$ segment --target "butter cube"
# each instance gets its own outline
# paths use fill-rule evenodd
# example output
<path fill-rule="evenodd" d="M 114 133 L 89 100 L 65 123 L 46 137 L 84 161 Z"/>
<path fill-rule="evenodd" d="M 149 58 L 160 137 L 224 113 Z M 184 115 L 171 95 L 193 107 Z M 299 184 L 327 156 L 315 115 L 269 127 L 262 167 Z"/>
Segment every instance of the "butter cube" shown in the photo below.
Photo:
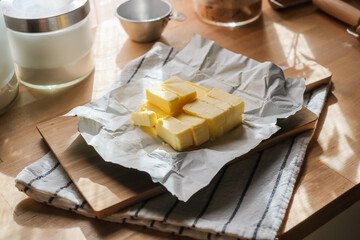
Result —
<path fill-rule="evenodd" d="M 221 101 L 217 99 L 209 97 L 210 96 L 204 96 L 198 99 L 201 101 L 202 101 L 206 102 L 223 111 L 226 115 L 226 122 L 224 128 L 224 133 L 228 131 L 234 127 L 234 118 L 236 114 L 233 107 L 229 104 L 226 102 Z"/>
<path fill-rule="evenodd" d="M 142 111 L 152 111 L 156 113 L 157 117 L 158 118 L 162 118 L 166 116 L 168 116 L 168 114 L 164 112 L 164 111 L 157 107 L 153 105 L 149 102 L 147 102 L 143 104 L 142 105 L 140 109 Z"/>
<path fill-rule="evenodd" d="M 193 140 L 192 135 L 191 128 L 179 120 L 173 117 L 169 117 L 165 118 L 159 119 L 156 125 L 156 129 L 158 136 L 159 136 L 170 145 L 177 151 L 181 151 L 193 145 Z"/>
<path fill-rule="evenodd" d="M 191 82 L 186 81 L 186 83 L 193 87 L 196 91 L 197 93 L 197 97 L 199 98 L 203 96 L 207 95 L 207 94 L 210 90 L 206 88 L 195 84 Z"/>
<path fill-rule="evenodd" d="M 161 86 L 179 96 L 180 100 L 180 104 L 181 106 L 197 98 L 196 90 L 191 86 L 181 79 L 177 77 L 173 77 L 163 82 Z"/>
<path fill-rule="evenodd" d="M 213 88 L 208 94 L 208 96 L 217 99 L 221 101 L 226 102 L 231 105 L 233 109 L 232 120 L 228 121 L 232 123 L 230 123 L 230 129 L 234 127 L 242 122 L 242 116 L 241 116 L 244 112 L 244 102 L 239 98 L 218 88 Z"/>
<path fill-rule="evenodd" d="M 197 146 L 209 140 L 210 135 L 209 134 L 209 129 L 207 124 L 205 120 L 191 115 L 185 114 L 181 114 L 176 117 L 176 118 L 191 128 L 194 145 Z"/>
<path fill-rule="evenodd" d="M 167 114 L 171 114 L 176 112 L 179 110 L 180 104 L 180 100 L 178 96 L 174 93 L 163 88 L 159 86 L 155 86 L 155 87 L 148 88 L 146 91 L 146 96 L 148 101 L 162 110 Z"/>
<path fill-rule="evenodd" d="M 226 122 L 226 112 L 217 108 L 212 105 L 205 102 L 203 101 L 197 100 L 192 102 L 185 105 L 184 105 L 183 109 L 185 113 L 199 117 L 205 119 L 208 125 L 210 134 L 210 139 L 213 140 L 218 137 L 223 135 Z"/>
<path fill-rule="evenodd" d="M 156 113 L 152 111 L 143 111 L 139 112 L 135 112 L 131 114 L 131 121 L 132 121 L 134 125 L 141 126 L 151 127 L 155 126 L 157 120 Z"/>
<path fill-rule="evenodd" d="M 231 105 L 226 102 L 221 101 L 217 99 L 209 97 L 210 96 L 204 96 L 199 98 L 197 98 L 201 101 L 203 101 L 212 105 L 213 105 L 218 108 L 224 111 L 228 112 L 230 110 L 231 106 Z"/>

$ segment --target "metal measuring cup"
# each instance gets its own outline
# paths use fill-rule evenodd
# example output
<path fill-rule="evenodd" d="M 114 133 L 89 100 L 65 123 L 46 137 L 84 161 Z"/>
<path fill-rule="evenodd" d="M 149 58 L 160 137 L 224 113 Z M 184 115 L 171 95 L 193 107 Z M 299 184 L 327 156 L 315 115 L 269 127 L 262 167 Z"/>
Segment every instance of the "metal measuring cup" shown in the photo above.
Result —
<path fill-rule="evenodd" d="M 187 18 L 183 13 L 177 12 L 172 13 L 172 6 L 169 2 L 162 0 L 130 0 L 121 4 L 116 8 L 115 13 L 125 31 L 132 40 L 136 42 L 151 42 L 159 39 L 169 20 L 183 21 Z"/>

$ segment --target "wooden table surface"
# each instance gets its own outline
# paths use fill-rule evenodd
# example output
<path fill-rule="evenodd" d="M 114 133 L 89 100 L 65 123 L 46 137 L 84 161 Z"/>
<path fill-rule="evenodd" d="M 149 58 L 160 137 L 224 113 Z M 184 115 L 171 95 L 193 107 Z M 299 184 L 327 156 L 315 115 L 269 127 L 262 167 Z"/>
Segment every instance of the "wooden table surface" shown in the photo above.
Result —
<path fill-rule="evenodd" d="M 194 32 L 215 41 L 226 48 L 259 61 L 271 61 L 282 66 L 293 66 L 302 61 L 310 65 L 315 61 L 331 70 L 333 74 L 333 89 L 322 114 L 313 140 L 310 145 L 290 203 L 289 208 L 279 233 L 280 239 L 300 239 L 311 232 L 358 200 L 360 196 L 360 112 L 357 108 L 360 104 L 360 42 L 345 32 L 347 26 L 320 11 L 310 3 L 280 12 L 276 12 L 269 8 L 267 1 L 263 1 L 263 15 L 259 20 L 252 24 L 234 29 L 229 29 L 211 26 L 200 21 L 194 13 L 191 0 L 172 0 L 174 9 L 186 14 L 187 20 L 181 23 L 170 21 L 162 36 L 161 41 L 180 50 L 188 43 Z M 111 223 L 87 218 L 33 201 L 14 187 L 14 178 L 24 167 L 42 157 L 49 149 L 34 126 L 39 123 L 63 114 L 76 106 L 84 104 L 100 97 L 108 88 L 128 62 L 149 50 L 153 44 L 137 44 L 128 39 L 126 34 L 113 14 L 115 3 L 110 0 L 93 0 L 93 9 L 91 17 L 94 27 L 94 52 L 96 60 L 96 71 L 86 80 L 72 87 L 55 91 L 42 91 L 20 86 L 20 94 L 13 107 L 0 118 L 0 239 L 47 239 L 51 237 L 55 239 L 71 238 L 76 239 L 174 239 L 174 236 L 134 226 Z"/>

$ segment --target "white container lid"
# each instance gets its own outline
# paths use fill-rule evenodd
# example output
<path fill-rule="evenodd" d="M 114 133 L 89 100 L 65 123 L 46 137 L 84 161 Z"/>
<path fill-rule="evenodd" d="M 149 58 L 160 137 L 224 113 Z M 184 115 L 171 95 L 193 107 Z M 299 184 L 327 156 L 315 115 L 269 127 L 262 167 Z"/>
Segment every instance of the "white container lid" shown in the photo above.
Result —
<path fill-rule="evenodd" d="M 10 29 L 21 32 L 33 33 L 48 32 L 65 28 L 75 24 L 86 18 L 86 17 L 90 11 L 90 5 L 88 0 L 2 0 L 1 3 L 5 20 L 6 26 Z"/>

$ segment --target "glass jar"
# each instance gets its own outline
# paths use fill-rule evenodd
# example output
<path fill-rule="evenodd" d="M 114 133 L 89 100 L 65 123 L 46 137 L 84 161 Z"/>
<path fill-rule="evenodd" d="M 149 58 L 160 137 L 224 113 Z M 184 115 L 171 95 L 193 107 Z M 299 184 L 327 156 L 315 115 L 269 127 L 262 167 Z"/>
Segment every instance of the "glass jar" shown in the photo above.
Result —
<path fill-rule="evenodd" d="M 6 34 L 6 28 L 5 26 L 2 12 L 0 7 L 0 114 L 6 111 L 12 104 L 15 100 L 18 93 L 18 82 L 14 70 L 13 62 L 10 54 L 8 40 Z"/>
<path fill-rule="evenodd" d="M 92 43 L 92 37 L 88 15 L 90 10 L 90 5 L 88 0 L 2 0 L 5 20 L 8 30 L 8 35 L 10 44 L 10 48 L 14 59 L 16 72 L 18 78 L 23 84 L 33 88 L 46 89 L 62 88 L 76 83 L 84 79 L 92 72 L 94 65 L 91 51 Z"/>
<path fill-rule="evenodd" d="M 262 4 L 262 0 L 193 0 L 194 4 L 194 9 L 197 14 L 204 22 L 219 26 L 231 27 L 235 27 L 247 24 L 256 20 L 261 16 Z"/>

